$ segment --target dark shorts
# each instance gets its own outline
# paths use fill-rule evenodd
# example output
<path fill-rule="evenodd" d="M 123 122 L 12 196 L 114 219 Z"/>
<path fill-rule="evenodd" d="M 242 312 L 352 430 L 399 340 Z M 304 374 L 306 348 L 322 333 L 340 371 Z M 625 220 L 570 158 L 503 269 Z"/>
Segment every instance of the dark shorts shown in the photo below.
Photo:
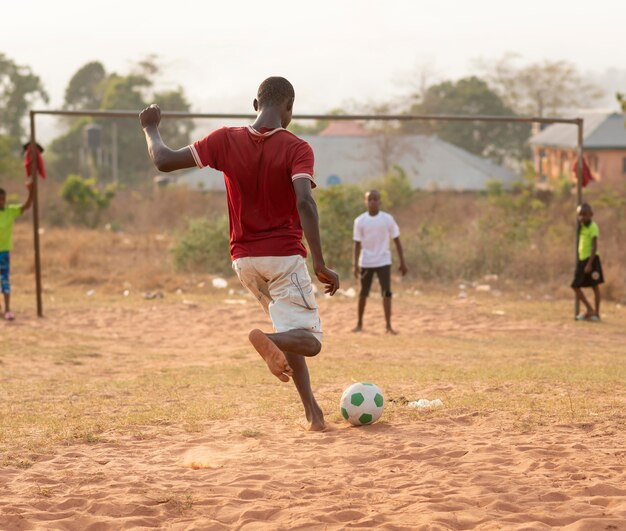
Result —
<path fill-rule="evenodd" d="M 595 255 L 592 265 L 592 273 L 586 274 L 584 270 L 589 259 L 579 260 L 576 267 L 574 278 L 571 284 L 571 288 L 592 287 L 604 283 L 603 273 L 599 256 Z"/>
<path fill-rule="evenodd" d="M 391 288 L 391 265 L 386 266 L 384 266 L 373 268 L 361 268 L 360 272 L 361 288 L 359 295 L 361 297 L 367 297 L 369 294 L 374 274 L 376 274 L 380 283 L 381 293 L 384 297 L 392 297 Z"/>
<path fill-rule="evenodd" d="M 0 282 L 1 292 L 8 295 L 11 291 L 10 286 L 10 253 L 7 251 L 2 251 L 0 254 Z"/>

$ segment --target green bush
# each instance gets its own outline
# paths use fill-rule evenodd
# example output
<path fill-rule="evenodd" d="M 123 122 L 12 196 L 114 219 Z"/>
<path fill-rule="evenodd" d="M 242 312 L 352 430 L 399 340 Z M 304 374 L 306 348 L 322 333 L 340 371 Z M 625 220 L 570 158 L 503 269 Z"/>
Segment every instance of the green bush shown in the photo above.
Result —
<path fill-rule="evenodd" d="M 405 171 L 399 165 L 394 165 L 384 177 L 371 181 L 367 186 L 368 189 L 377 189 L 381 195 L 382 208 L 385 210 L 391 210 L 395 208 L 402 207 L 410 202 L 413 194 L 413 190 Z"/>
<path fill-rule="evenodd" d="M 176 267 L 181 270 L 193 270 L 216 274 L 227 275 L 232 274 L 231 262 L 229 256 L 229 223 L 227 214 L 213 219 L 199 218 L 189 220 L 186 230 L 180 236 L 173 250 L 174 260 Z"/>
<path fill-rule="evenodd" d="M 353 220 L 366 209 L 363 204 L 363 192 L 357 185 L 337 185 L 318 190 L 315 194 L 320 221 L 320 228 L 323 252 L 327 265 L 336 270 L 342 275 L 349 274 L 352 269 L 353 243 Z"/>
<path fill-rule="evenodd" d="M 112 184 L 107 185 L 102 191 L 98 188 L 95 178 L 85 179 L 78 175 L 68 175 L 62 186 L 60 193 L 61 197 L 65 200 L 69 207 L 74 222 L 92 228 L 96 227 L 99 223 L 102 212 L 106 210 L 115 196 L 116 190 L 116 185 Z"/>
<path fill-rule="evenodd" d="M 315 194 L 320 221 L 320 231 L 325 260 L 329 266 L 345 274 L 351 272 L 353 247 L 352 241 L 353 231 L 353 220 L 366 209 L 363 204 L 363 193 L 360 187 L 352 185 L 339 185 L 317 190 Z M 229 224 L 227 215 L 212 219 L 199 218 L 189 220 L 186 230 L 180 235 L 173 251 L 174 261 L 179 270 L 201 270 L 209 273 L 226 275 L 232 273 L 229 257 Z"/>

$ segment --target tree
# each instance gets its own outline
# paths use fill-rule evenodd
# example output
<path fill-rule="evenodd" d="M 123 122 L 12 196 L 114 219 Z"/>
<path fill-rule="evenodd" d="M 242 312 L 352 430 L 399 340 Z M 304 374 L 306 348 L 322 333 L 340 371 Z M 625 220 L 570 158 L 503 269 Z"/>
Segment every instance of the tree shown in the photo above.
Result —
<path fill-rule="evenodd" d="M 20 147 L 15 138 L 7 135 L 0 135 L 0 179 L 3 180 L 9 177 L 15 177 L 19 175 L 23 175 L 23 170 L 19 159 L 16 154 Z"/>
<path fill-rule="evenodd" d="M 436 134 L 441 138 L 477 155 L 489 157 L 499 162 L 509 157 L 520 159 L 527 155 L 526 143 L 530 135 L 530 124 L 477 122 L 471 123 L 432 121 L 434 122 L 405 122 L 402 127 L 403 131 L 424 134 Z M 476 77 L 471 77 L 455 81 L 446 81 L 430 87 L 426 91 L 421 102 L 411 106 L 410 114 L 431 114 L 488 115 L 498 116 L 515 115 L 514 111 L 505 105 L 501 98 L 482 80 Z"/>
<path fill-rule="evenodd" d="M 400 78 L 399 83 L 407 87 L 408 91 L 404 107 L 413 103 L 420 103 L 422 99 L 429 87 L 437 83 L 441 82 L 442 78 L 441 74 L 437 68 L 434 61 L 426 59 L 421 59 L 416 62 L 413 68 L 408 75 L 404 75 Z"/>
<path fill-rule="evenodd" d="M 509 53 L 494 61 L 477 60 L 477 67 L 492 87 L 509 107 L 521 114 L 543 117 L 548 115 L 559 116 L 570 109 L 590 106 L 602 96 L 602 91 L 596 86 L 585 81 L 573 64 L 563 60 L 555 61 L 546 60 L 520 66 L 516 65 L 517 55 Z"/>
<path fill-rule="evenodd" d="M 92 123 L 101 126 L 102 165 L 97 168 L 96 177 L 110 177 L 114 174 L 112 164 L 114 143 L 117 147 L 117 164 L 120 182 L 129 182 L 153 171 L 153 167 L 146 153 L 145 140 L 137 121 L 125 119 L 121 120 L 81 118 L 67 122 L 68 131 L 54 140 L 50 148 L 54 156 L 51 162 L 51 173 L 61 177 L 71 173 L 82 172 L 85 177 L 94 175 L 94 164 L 87 163 L 89 155 L 84 152 L 84 127 Z M 66 90 L 66 107 L 75 109 L 128 110 L 139 112 L 142 108 L 156 100 L 165 110 L 190 111 L 190 105 L 181 89 L 159 92 L 154 90 L 155 78 L 159 72 L 155 59 L 149 56 L 134 66 L 129 74 L 107 73 L 100 62 L 90 62 L 80 68 L 71 79 Z M 162 134 L 172 146 L 182 146 L 188 144 L 193 125 L 190 120 L 162 120 Z"/>
<path fill-rule="evenodd" d="M 19 140 L 24 134 L 23 120 L 29 108 L 39 100 L 48 102 L 48 96 L 39 77 L 33 73 L 29 67 L 19 65 L 5 55 L 0 52 L 0 134 L 6 134 Z"/>
<path fill-rule="evenodd" d="M 626 112 L 626 94 L 617 93 L 617 99 L 620 104 L 622 108 L 623 112 Z"/>
<path fill-rule="evenodd" d="M 65 91 L 65 108 L 72 110 L 91 109 L 98 109 L 102 100 L 107 75 L 103 65 L 99 61 L 94 61 L 86 64 L 77 71 L 71 79 Z"/>

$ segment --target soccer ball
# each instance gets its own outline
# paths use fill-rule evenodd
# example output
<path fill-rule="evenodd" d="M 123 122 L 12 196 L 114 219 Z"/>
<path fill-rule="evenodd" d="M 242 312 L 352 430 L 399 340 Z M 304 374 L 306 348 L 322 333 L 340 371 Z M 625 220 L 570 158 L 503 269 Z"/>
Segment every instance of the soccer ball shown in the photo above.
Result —
<path fill-rule="evenodd" d="M 358 426 L 374 423 L 379 419 L 383 411 L 384 403 L 384 399 L 382 391 L 374 384 L 366 382 L 362 382 L 353 384 L 344 391 L 340 400 L 340 410 L 343 417 L 345 419 L 353 425 Z"/>

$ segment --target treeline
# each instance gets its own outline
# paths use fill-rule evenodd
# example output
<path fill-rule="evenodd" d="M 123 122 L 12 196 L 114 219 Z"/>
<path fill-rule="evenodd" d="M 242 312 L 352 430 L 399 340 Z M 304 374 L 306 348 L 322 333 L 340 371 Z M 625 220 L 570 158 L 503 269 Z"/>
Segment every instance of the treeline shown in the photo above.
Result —
<path fill-rule="evenodd" d="M 60 119 L 61 134 L 45 147 L 48 172 L 54 180 L 64 181 L 71 174 L 100 181 L 111 181 L 114 175 L 120 183 L 131 183 L 153 170 L 145 151 L 145 142 L 136 120 L 83 118 L 67 117 Z M 191 107 L 182 88 L 161 90 L 156 81 L 161 72 L 156 58 L 150 57 L 135 63 L 127 73 L 109 72 L 100 61 L 89 62 L 78 69 L 68 82 L 64 95 L 63 110 L 138 110 L 157 100 L 166 109 L 176 111 L 189 111 Z M 49 97 L 40 78 L 28 67 L 20 65 L 0 53 L 0 179 L 16 178 L 24 173 L 21 167 L 21 145 L 29 139 L 25 127 L 28 111 L 39 104 L 48 103 Z M 193 124 L 190 120 L 164 121 L 162 128 L 163 133 L 172 144 L 183 145 L 189 142 Z M 86 138 L 91 128 L 91 138 Z"/>
<path fill-rule="evenodd" d="M 474 75 L 460 79 L 443 79 L 428 68 L 423 68 L 413 74 L 406 95 L 393 101 L 369 105 L 354 103 L 334 112 L 362 111 L 426 114 L 463 114 L 560 116 L 575 108 L 592 106 L 602 94 L 598 88 L 586 82 L 575 66 L 565 61 L 547 61 L 523 64 L 515 55 L 508 54 L 497 60 L 476 62 L 473 67 Z M 153 171 L 145 152 L 145 147 L 141 132 L 133 120 L 117 119 L 65 118 L 60 121 L 61 134 L 46 147 L 49 172 L 53 179 L 64 181 L 70 173 L 110 183 L 114 176 L 119 183 L 131 183 Z M 166 90 L 159 87 L 158 80 L 162 74 L 156 57 L 149 57 L 135 63 L 126 73 L 111 72 L 99 61 L 90 62 L 80 67 L 67 83 L 63 105 L 68 110 L 138 110 L 154 101 L 169 111 L 189 111 L 191 106 L 182 87 Z M 15 178 L 21 175 L 21 144 L 27 140 L 26 121 L 29 108 L 49 102 L 43 81 L 29 68 L 0 53 L 0 179 Z M 507 160 L 520 161 L 528 157 L 527 141 L 531 133 L 529 124 L 456 123 L 446 122 L 406 122 L 381 126 L 383 133 L 414 133 L 435 135 L 472 153 L 500 162 Z M 193 124 L 190 120 L 172 120 L 163 122 L 163 134 L 172 145 L 184 145 L 190 141 Z M 295 133 L 314 133 L 324 128 L 328 122 L 321 121 L 311 125 L 295 123 L 292 127 Z M 91 129 L 94 145 L 87 142 L 87 129 Z M 396 162 L 389 159 L 389 168 Z"/>
<path fill-rule="evenodd" d="M 591 107 L 604 95 L 597 86 L 587 82 L 574 65 L 565 61 L 546 61 L 523 64 L 515 54 L 507 54 L 497 60 L 474 62 L 474 75 L 455 80 L 442 79 L 427 65 L 418 69 L 409 81 L 412 90 L 403 98 L 370 106 L 370 111 L 415 114 L 458 114 L 471 115 L 557 117 L 570 113 L 577 109 Z M 381 129 L 384 134 L 407 133 L 435 135 L 476 155 L 486 157 L 498 163 L 505 161 L 522 161 L 530 156 L 527 143 L 531 133 L 531 125 L 511 123 L 404 122 L 394 125 L 386 125 Z M 320 121 L 313 125 L 295 124 L 294 132 L 315 133 L 325 128 L 329 122 Z M 355 109 L 335 109 L 332 113 L 341 114 Z M 358 112 L 363 112 L 363 106 L 358 104 Z"/>

